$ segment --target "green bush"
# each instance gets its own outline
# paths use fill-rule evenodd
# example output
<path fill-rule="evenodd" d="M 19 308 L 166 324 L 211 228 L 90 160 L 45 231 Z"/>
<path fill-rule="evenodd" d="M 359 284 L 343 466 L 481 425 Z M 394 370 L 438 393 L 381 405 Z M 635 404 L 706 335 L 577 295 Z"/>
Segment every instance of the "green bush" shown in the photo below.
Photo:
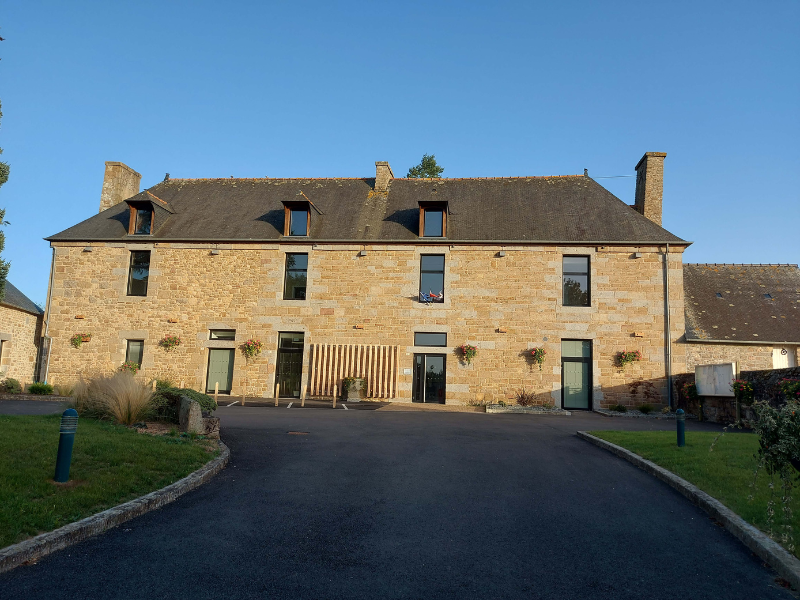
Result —
<path fill-rule="evenodd" d="M 2 391 L 4 391 L 7 393 L 14 393 L 14 394 L 22 392 L 22 387 L 19 381 L 13 378 L 6 378 L 0 385 L 2 387 Z"/>
<path fill-rule="evenodd" d="M 654 409 L 655 408 L 651 405 L 646 403 L 639 406 L 638 409 L 640 412 L 646 415 L 653 411 Z"/>
<path fill-rule="evenodd" d="M 38 395 L 53 395 L 53 386 L 49 384 L 45 383 L 31 383 L 28 387 L 28 393 Z"/>
<path fill-rule="evenodd" d="M 185 396 L 199 403 L 203 412 L 211 412 L 217 409 L 217 405 L 213 398 L 207 395 L 188 388 L 183 388 L 167 387 L 159 388 L 157 383 L 157 388 L 152 399 L 152 406 L 153 416 L 157 419 L 169 422 L 178 423 L 181 397 Z"/>
<path fill-rule="evenodd" d="M 617 404 L 609 407 L 609 410 L 618 412 L 622 413 L 626 413 L 627 412 L 627 408 L 625 405 L 621 404 Z"/>

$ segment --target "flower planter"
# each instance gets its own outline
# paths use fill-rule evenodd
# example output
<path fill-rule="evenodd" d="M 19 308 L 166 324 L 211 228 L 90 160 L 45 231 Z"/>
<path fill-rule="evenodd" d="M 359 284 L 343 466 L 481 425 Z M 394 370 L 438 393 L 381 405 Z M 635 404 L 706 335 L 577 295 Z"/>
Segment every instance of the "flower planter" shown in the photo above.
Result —
<path fill-rule="evenodd" d="M 344 388 L 347 402 L 358 402 L 366 398 L 367 387 L 366 384 L 366 380 L 362 378 L 348 378 L 344 382 L 343 388 Z"/>

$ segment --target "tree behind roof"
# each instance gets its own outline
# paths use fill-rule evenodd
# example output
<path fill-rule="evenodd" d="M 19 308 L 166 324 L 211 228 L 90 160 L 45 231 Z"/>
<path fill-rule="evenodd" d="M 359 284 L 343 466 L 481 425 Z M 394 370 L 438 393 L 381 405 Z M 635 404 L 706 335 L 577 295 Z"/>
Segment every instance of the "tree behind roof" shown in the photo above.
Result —
<path fill-rule="evenodd" d="M 435 155 L 430 155 L 424 154 L 420 163 L 421 164 L 411 167 L 408 172 L 407 178 L 439 178 L 444 170 L 445 169 L 437 164 L 435 159 Z"/>

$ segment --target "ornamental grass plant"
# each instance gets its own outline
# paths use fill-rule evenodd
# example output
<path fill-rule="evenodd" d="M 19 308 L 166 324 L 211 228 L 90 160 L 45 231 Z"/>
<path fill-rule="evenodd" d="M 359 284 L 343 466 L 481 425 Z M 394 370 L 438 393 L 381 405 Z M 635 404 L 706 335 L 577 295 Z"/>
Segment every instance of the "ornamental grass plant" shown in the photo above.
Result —
<path fill-rule="evenodd" d="M 152 392 L 150 388 L 136 380 L 129 372 L 118 372 L 113 375 L 107 376 L 98 375 L 87 381 L 81 377 L 73 389 L 73 406 L 80 415 L 112 420 L 119 424 L 129 425 L 144 420 L 151 411 Z"/>

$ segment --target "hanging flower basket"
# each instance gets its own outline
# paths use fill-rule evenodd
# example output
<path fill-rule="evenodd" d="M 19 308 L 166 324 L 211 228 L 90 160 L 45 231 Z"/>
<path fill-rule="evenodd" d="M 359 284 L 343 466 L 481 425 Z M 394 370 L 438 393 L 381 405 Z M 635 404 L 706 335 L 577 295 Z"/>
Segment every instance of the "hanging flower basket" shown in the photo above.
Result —
<path fill-rule="evenodd" d="M 531 353 L 532 359 L 534 363 L 538 364 L 539 370 L 541 371 L 547 353 L 546 349 L 542 347 L 543 348 L 532 348 Z"/>
<path fill-rule="evenodd" d="M 129 373 L 134 376 L 138 371 L 140 369 L 140 365 L 138 363 L 131 361 L 126 361 L 120 366 L 119 371 Z"/>
<path fill-rule="evenodd" d="M 632 351 L 622 351 L 617 354 L 616 358 L 616 362 L 620 369 L 624 369 L 626 365 L 636 362 L 641 361 L 641 352 L 637 350 Z"/>
<path fill-rule="evenodd" d="M 263 348 L 263 344 L 260 340 L 254 339 L 249 339 L 240 346 L 240 347 L 243 354 L 247 360 L 252 360 L 262 352 Z"/>
<path fill-rule="evenodd" d="M 80 348 L 83 342 L 88 342 L 92 339 L 92 334 L 80 333 L 75 335 L 70 338 L 70 344 L 75 348 Z"/>
<path fill-rule="evenodd" d="M 477 347 L 472 345 L 464 344 L 460 346 L 459 345 L 458 349 L 467 364 L 471 364 L 472 359 L 477 355 Z"/>
<path fill-rule="evenodd" d="M 158 345 L 166 351 L 171 351 L 178 346 L 181 345 L 181 338 L 177 336 L 166 336 L 158 342 Z"/>

